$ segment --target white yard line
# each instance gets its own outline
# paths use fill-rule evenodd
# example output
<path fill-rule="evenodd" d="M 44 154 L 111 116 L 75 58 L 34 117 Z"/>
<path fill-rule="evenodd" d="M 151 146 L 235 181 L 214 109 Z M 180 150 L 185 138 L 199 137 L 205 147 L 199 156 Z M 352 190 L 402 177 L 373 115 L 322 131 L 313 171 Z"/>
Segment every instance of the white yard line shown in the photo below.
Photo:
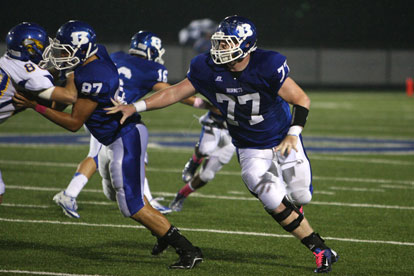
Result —
<path fill-rule="evenodd" d="M 76 274 L 66 273 L 48 272 L 34 271 L 16 270 L 6 270 L 0 269 L 0 273 L 5 273 L 20 274 L 39 275 L 61 276 L 104 276 L 106 275 L 92 274 L 94 275 L 88 274 Z"/>
<path fill-rule="evenodd" d="M 414 185 L 414 181 L 401 180 L 385 179 L 360 178 L 342 177 L 316 176 L 312 177 L 317 180 L 340 181 L 346 182 L 365 183 L 370 183 L 393 184 L 401 184 Z M 22 165 L 37 166 L 60 167 L 67 167 L 76 168 L 78 164 L 76 163 L 60 163 L 52 162 L 30 161 L 6 160 L 0 160 L 0 164 Z M 165 169 L 149 167 L 148 166 L 147 171 L 151 172 L 172 173 L 177 173 L 181 174 L 181 169 Z M 222 170 L 217 174 L 236 176 L 240 176 L 240 171 L 230 171 Z"/>
<path fill-rule="evenodd" d="M 31 220 L 13 219 L 1 218 L 0 216 L 0 221 L 14 223 L 27 223 L 46 224 L 69 225 L 95 227 L 121 228 L 142 229 L 147 229 L 142 226 L 138 225 L 129 225 L 107 224 L 86 223 L 82 222 L 55 221 L 43 220 Z M 240 235 L 255 236 L 269 237 L 286 238 L 293 238 L 293 235 L 256 232 L 233 231 L 229 230 L 209 229 L 185 228 L 180 226 L 180 230 L 184 231 L 201 232 L 206 232 L 220 234 Z M 414 246 L 414 242 L 385 241 L 383 240 L 361 240 L 359 239 L 347 238 L 327 237 L 324 239 L 330 240 L 360 243 L 387 244 L 393 245 L 410 246 Z"/>
<path fill-rule="evenodd" d="M 383 189 L 368 188 L 354 187 L 345 187 L 333 186 L 328 188 L 332 190 L 347 191 L 365 192 L 385 192 L 385 190 Z M 391 185 L 390 187 L 392 187 Z"/>
<path fill-rule="evenodd" d="M 366 158 L 343 157 L 329 156 L 325 156 L 313 154 L 309 156 L 311 160 L 321 160 L 338 161 L 349 162 L 356 163 L 354 162 L 364 163 L 381 164 L 390 165 L 394 165 L 401 166 L 399 165 L 408 166 L 414 166 L 414 162 L 397 160 L 380 159 Z"/>
<path fill-rule="evenodd" d="M 333 202 L 312 201 L 308 204 L 322 205 L 333 206 L 356 207 L 368 208 L 387 209 L 410 210 L 414 210 L 414 206 L 383 205 L 377 204 L 355 203 Z M 254 201 L 259 200 L 252 196 L 245 197 L 241 196 L 208 195 L 197 192 L 194 192 L 190 197 L 199 198 L 203 198 L 219 200 L 231 200 L 250 201 Z M 9 189 L 28 190 L 47 191 L 51 191 L 55 192 L 61 190 L 58 188 L 44 188 L 25 186 L 8 185 L 6 188 Z M 9 203 L 5 202 L 0 206 L 15 207 L 42 206 L 37 208 L 47 208 L 48 205 L 29 205 Z M 78 201 L 79 204 L 102 205 L 107 205 L 116 204 L 109 201 L 98 202 L 94 201 Z M 171 197 L 171 198 L 175 197 L 176 193 L 160 192 L 152 192 L 155 196 Z M 104 193 L 100 190 L 90 189 L 85 189 L 84 192 L 99 193 Z"/>

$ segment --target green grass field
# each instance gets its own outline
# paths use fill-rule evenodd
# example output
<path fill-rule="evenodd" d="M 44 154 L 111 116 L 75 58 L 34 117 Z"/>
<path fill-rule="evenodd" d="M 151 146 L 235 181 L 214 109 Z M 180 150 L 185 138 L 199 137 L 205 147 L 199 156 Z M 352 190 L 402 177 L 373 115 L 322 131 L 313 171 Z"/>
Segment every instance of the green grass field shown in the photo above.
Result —
<path fill-rule="evenodd" d="M 88 145 L 25 144 L 13 143 L 0 143 L 0 166 L 6 186 L 4 201 L 0 208 L 0 275 L 114 275 L 118 276 L 165 275 L 313 275 L 314 257 L 299 241 L 289 236 L 263 209 L 260 203 L 251 196 L 241 180 L 239 167 L 235 156 L 212 181 L 187 199 L 181 212 L 168 215 L 170 222 L 178 227 L 193 243 L 202 248 L 205 258 L 203 263 L 191 271 L 170 271 L 166 267 L 178 258 L 172 248 L 159 257 L 150 256 L 150 252 L 155 240 L 148 231 L 130 219 L 123 218 L 115 203 L 107 200 L 102 191 L 99 174 L 94 175 L 78 198 L 80 220 L 67 218 L 52 200 L 54 194 L 67 186 L 79 162 L 88 152 Z M 312 106 L 304 136 L 304 145 L 315 149 L 307 152 L 312 162 L 314 194 L 313 202 L 305 207 L 305 214 L 315 230 L 325 237 L 327 244 L 339 253 L 340 259 L 333 267 L 332 275 L 414 275 L 414 98 L 409 98 L 402 92 L 309 92 Z M 181 186 L 181 170 L 192 152 L 191 147 L 149 147 L 149 162 L 147 174 L 153 196 L 164 196 L 166 206 Z M 196 118 L 205 112 L 177 104 L 166 109 L 142 114 L 151 133 L 172 132 L 181 133 L 184 140 L 195 141 L 194 135 L 201 130 Z M 70 134 L 29 109 L 0 125 L 0 136 L 61 133 Z M 399 142 L 412 150 L 388 150 L 393 147 L 400 146 Z M 352 149 L 326 152 L 317 148 Z"/>

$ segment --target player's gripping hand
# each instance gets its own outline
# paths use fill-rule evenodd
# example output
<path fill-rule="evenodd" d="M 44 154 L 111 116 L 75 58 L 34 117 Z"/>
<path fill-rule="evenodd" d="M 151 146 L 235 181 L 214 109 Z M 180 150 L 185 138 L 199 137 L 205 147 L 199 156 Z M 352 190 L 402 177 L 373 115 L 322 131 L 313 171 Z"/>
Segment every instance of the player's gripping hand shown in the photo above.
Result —
<path fill-rule="evenodd" d="M 118 112 L 122 112 L 123 115 L 120 121 L 121 124 L 123 124 L 127 118 L 134 114 L 136 111 L 134 105 L 130 104 L 126 105 L 121 102 L 118 101 L 111 98 L 111 100 L 114 105 L 113 107 L 104 108 L 107 112 L 108 110 L 107 114 L 113 114 Z"/>
<path fill-rule="evenodd" d="M 290 154 L 291 150 L 294 149 L 297 153 L 298 151 L 298 150 L 296 146 L 298 141 L 298 136 L 288 135 L 282 140 L 282 141 L 279 145 L 274 148 L 275 151 L 280 151 L 280 152 L 282 156 L 286 156 Z"/>
<path fill-rule="evenodd" d="M 38 104 L 37 103 L 36 101 L 25 97 L 22 93 L 18 92 L 14 95 L 13 100 L 18 108 L 36 108 L 34 107 Z"/>

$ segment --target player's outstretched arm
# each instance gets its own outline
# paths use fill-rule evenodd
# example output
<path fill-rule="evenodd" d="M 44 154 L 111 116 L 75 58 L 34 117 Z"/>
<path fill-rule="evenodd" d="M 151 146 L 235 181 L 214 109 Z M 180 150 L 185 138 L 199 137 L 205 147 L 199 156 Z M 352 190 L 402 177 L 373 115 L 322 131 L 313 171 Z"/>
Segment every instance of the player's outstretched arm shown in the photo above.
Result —
<path fill-rule="evenodd" d="M 97 107 L 98 103 L 86 98 L 79 98 L 73 106 L 71 114 L 55 110 L 44 106 L 39 104 L 34 100 L 27 99 L 20 93 L 16 93 L 13 99 L 17 106 L 18 107 L 32 108 L 33 109 L 51 121 L 60 126 L 70 131 L 74 132 L 80 129 L 95 109 Z"/>
<path fill-rule="evenodd" d="M 75 73 L 71 72 L 65 76 L 67 77 L 67 78 L 65 87 L 55 86 L 55 87 L 51 95 L 51 100 L 61 103 L 66 104 L 72 104 L 76 102 L 77 98 L 77 89 L 75 85 L 74 78 L 74 74 Z"/>
<path fill-rule="evenodd" d="M 136 111 L 135 106 L 132 104 L 128 104 L 126 105 L 121 102 L 118 101 L 111 98 L 111 100 L 114 106 L 106 108 L 103 109 L 107 111 L 107 114 L 114 114 L 118 112 L 121 112 L 123 116 L 122 117 L 120 121 L 121 124 L 123 124 L 127 118 L 134 114 Z"/>
<path fill-rule="evenodd" d="M 178 102 L 195 94 L 196 92 L 192 84 L 188 79 L 185 79 L 177 84 L 173 85 L 161 90 L 149 97 L 144 100 L 141 100 L 129 105 L 123 105 L 113 100 L 114 105 L 113 107 L 105 108 L 108 114 L 113 114 L 118 112 L 122 112 L 123 116 L 120 121 L 122 125 L 127 118 L 136 112 L 140 112 L 163 108 L 170 105 Z"/>

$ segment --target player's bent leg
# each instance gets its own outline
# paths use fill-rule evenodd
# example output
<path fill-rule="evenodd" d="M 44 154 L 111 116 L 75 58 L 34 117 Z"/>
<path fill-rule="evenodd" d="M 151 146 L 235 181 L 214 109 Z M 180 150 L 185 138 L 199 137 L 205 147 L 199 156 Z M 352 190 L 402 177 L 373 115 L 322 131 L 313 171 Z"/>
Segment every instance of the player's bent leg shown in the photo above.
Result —
<path fill-rule="evenodd" d="M 205 156 L 197 154 L 197 149 L 194 154 L 190 158 L 185 165 L 183 170 L 182 173 L 182 178 L 183 182 L 187 183 L 191 181 L 193 178 L 198 168 L 201 164 L 203 161 Z"/>
<path fill-rule="evenodd" d="M 182 180 L 186 183 L 190 182 L 193 178 L 198 168 L 201 164 L 203 162 L 204 158 L 208 156 L 215 151 L 219 142 L 220 138 L 220 131 L 216 128 L 208 126 L 203 126 L 202 129 L 199 140 L 195 147 L 194 153 L 185 166 L 182 173 Z"/>
<path fill-rule="evenodd" d="M 147 228 L 153 233 L 156 235 L 161 237 L 165 235 L 171 226 L 168 220 L 159 212 L 155 209 L 149 204 L 145 204 L 139 211 L 131 216 L 131 218 L 139 222 Z"/>
<path fill-rule="evenodd" d="M 301 212 L 297 208 L 294 204 L 284 197 L 281 204 L 274 210 L 268 213 L 288 232 L 289 232 L 301 241 L 309 249 L 314 253 L 317 266 L 314 272 L 322 273 L 331 271 L 331 266 L 339 257 L 335 251 L 326 246 L 323 239 L 318 234 L 314 232 L 309 223 Z"/>
<path fill-rule="evenodd" d="M 102 146 L 91 134 L 90 136 L 90 147 L 88 155 L 82 162 L 78 165 L 77 170 L 66 189 L 60 192 L 53 197 L 53 200 L 62 208 L 64 213 L 69 217 L 80 218 L 79 214 L 77 212 L 77 204 L 76 199 L 81 191 L 95 172 L 97 168 L 97 156 Z M 86 127 L 85 126 L 85 130 L 89 133 Z"/>
<path fill-rule="evenodd" d="M 66 215 L 73 218 L 81 218 L 77 211 L 78 207 L 76 200 L 77 197 L 81 191 L 87 183 L 90 177 L 95 173 L 97 166 L 95 159 L 90 157 L 86 157 L 78 166 L 77 170 L 69 184 L 66 189 L 56 194 L 53 198 L 57 205 L 61 207 Z"/>
<path fill-rule="evenodd" d="M 205 160 L 205 161 L 200 172 L 196 174 L 194 178 L 180 189 L 172 201 L 169 206 L 173 211 L 178 212 L 182 210 L 184 201 L 191 193 L 205 185 L 214 178 L 216 173 L 222 168 L 223 164 L 219 161 L 219 157 L 212 156 Z"/>
<path fill-rule="evenodd" d="M 169 207 L 172 211 L 176 212 L 180 212 L 182 210 L 184 201 L 190 193 L 186 193 L 182 191 L 185 190 L 189 190 L 192 192 L 195 190 L 191 188 L 191 184 L 190 183 L 186 183 L 175 196 L 173 200 L 170 202 Z M 194 179 L 195 179 L 198 177 L 196 176 Z"/>
<path fill-rule="evenodd" d="M 87 183 L 96 171 L 97 167 L 97 165 L 94 158 L 90 157 L 86 157 L 78 166 L 77 170 L 68 186 L 65 190 L 66 193 L 71 196 L 75 198 L 76 198 Z"/>
<path fill-rule="evenodd" d="M 197 173 L 193 179 L 182 187 L 178 192 L 175 197 L 171 202 L 169 205 L 172 211 L 178 212 L 182 210 L 184 201 L 191 193 L 208 183 L 200 179 L 200 173 Z"/>
<path fill-rule="evenodd" d="M 283 178 L 287 186 L 286 190 L 289 198 L 296 206 L 300 206 L 308 204 L 311 201 L 313 189 L 312 184 L 312 174 L 310 162 L 306 155 L 304 148 L 300 139 L 299 138 L 298 142 L 296 156 L 297 161 L 295 165 L 286 169 L 282 168 L 282 172 Z"/>
<path fill-rule="evenodd" d="M 153 208 L 148 203 L 130 218 L 132 218 L 139 222 L 151 231 L 155 235 L 157 236 L 157 242 L 151 252 L 153 255 L 157 255 L 161 253 L 170 245 L 174 248 L 179 256 L 179 260 L 168 267 L 171 269 L 190 269 L 199 263 L 203 261 L 203 256 L 201 250 L 197 247 L 193 246 L 193 244 L 180 233 L 176 227 L 172 226 L 166 218 L 159 212 Z"/>
<path fill-rule="evenodd" d="M 242 178 L 249 191 L 261 201 L 266 210 L 274 210 L 279 206 L 283 198 L 286 193 L 285 186 L 281 178 L 281 174 L 273 161 L 273 152 L 271 149 L 267 150 L 247 149 L 239 149 L 239 158 L 242 169 Z"/>
<path fill-rule="evenodd" d="M 80 216 L 77 211 L 78 207 L 77 205 L 76 198 L 66 195 L 65 191 L 60 191 L 62 192 L 57 193 L 53 198 L 57 205 L 61 207 L 65 215 L 66 215 L 71 218 L 80 218 Z"/>
<path fill-rule="evenodd" d="M 112 201 L 116 201 L 116 192 L 112 184 L 109 168 L 109 164 L 110 160 L 108 156 L 108 152 L 109 150 L 108 148 L 104 146 L 100 152 L 99 155 L 99 174 L 101 175 L 102 179 L 102 186 L 104 194 L 108 199 Z"/>
<path fill-rule="evenodd" d="M 199 176 L 200 180 L 204 183 L 194 183 L 193 188 L 197 189 L 203 186 L 208 182 L 214 179 L 215 176 L 217 172 L 221 170 L 223 166 L 223 163 L 221 163 L 219 157 L 215 156 L 210 156 L 204 163 L 200 171 Z"/>
<path fill-rule="evenodd" d="M 110 179 L 108 179 L 102 178 L 102 185 L 104 194 L 108 199 L 112 201 L 116 201 L 116 192 L 112 185 L 112 183 Z"/>

